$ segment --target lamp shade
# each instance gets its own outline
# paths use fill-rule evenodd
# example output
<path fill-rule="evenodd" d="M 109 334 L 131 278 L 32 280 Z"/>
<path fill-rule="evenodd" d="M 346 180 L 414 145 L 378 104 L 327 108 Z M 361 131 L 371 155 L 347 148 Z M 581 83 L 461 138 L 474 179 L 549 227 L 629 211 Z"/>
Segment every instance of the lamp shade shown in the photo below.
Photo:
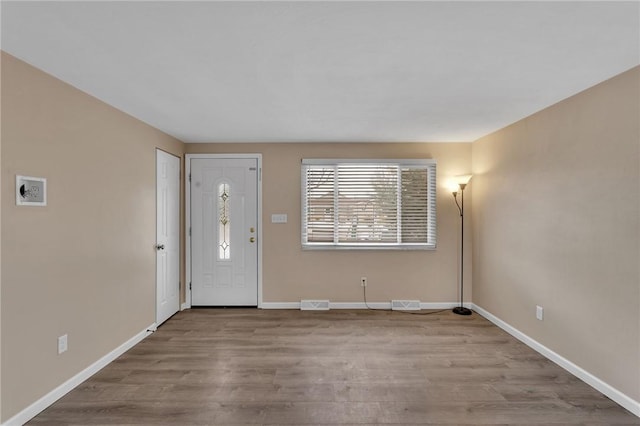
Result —
<path fill-rule="evenodd" d="M 460 188 L 457 179 L 453 178 L 452 178 L 446 181 L 446 187 L 448 191 L 449 192 L 455 192 L 459 191 Z"/>
<path fill-rule="evenodd" d="M 457 184 L 460 185 L 464 185 L 468 184 L 468 183 L 472 177 L 471 173 L 466 175 L 459 175 L 454 178 Z"/>

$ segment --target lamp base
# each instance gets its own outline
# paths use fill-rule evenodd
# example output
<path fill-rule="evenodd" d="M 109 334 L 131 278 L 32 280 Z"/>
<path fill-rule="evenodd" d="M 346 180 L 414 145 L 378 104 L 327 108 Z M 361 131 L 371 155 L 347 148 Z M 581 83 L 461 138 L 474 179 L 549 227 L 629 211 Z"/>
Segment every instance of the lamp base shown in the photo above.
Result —
<path fill-rule="evenodd" d="M 460 315 L 471 315 L 472 313 L 472 311 L 466 307 L 460 306 L 458 307 L 453 308 L 453 313 Z"/>

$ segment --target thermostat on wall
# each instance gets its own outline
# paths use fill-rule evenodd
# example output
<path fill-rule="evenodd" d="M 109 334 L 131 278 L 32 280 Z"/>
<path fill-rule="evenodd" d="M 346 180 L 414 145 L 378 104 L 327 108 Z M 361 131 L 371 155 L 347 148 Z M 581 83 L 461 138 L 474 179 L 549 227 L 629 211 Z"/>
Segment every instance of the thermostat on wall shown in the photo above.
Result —
<path fill-rule="evenodd" d="M 46 178 L 33 177 L 16 175 L 16 205 L 46 206 L 47 199 L 46 194 Z"/>

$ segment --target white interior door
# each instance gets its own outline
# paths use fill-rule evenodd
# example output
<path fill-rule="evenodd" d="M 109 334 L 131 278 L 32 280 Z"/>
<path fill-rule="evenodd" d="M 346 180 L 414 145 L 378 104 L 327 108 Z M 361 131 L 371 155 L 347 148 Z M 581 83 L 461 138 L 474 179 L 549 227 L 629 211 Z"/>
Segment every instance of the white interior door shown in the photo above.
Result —
<path fill-rule="evenodd" d="M 257 191 L 258 179 L 258 160 L 254 158 L 192 158 L 190 163 L 191 177 L 190 187 L 191 213 L 191 305 L 196 306 L 258 306 L 258 243 L 258 217 Z"/>
<path fill-rule="evenodd" d="M 157 205 L 156 212 L 157 216 L 156 221 L 156 324 L 160 325 L 179 310 L 179 229 L 180 201 L 179 197 L 180 179 L 180 158 L 157 149 L 156 160 L 156 199 Z"/>

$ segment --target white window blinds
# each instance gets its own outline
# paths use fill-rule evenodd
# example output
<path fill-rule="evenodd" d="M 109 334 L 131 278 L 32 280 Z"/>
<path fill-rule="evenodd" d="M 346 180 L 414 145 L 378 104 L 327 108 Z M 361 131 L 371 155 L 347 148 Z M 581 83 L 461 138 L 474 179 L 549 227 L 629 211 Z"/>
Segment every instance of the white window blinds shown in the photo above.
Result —
<path fill-rule="evenodd" d="M 436 164 L 434 160 L 357 160 L 305 159 L 302 163 L 302 242 L 304 248 L 419 248 L 434 249 L 436 244 L 435 190 Z"/>

